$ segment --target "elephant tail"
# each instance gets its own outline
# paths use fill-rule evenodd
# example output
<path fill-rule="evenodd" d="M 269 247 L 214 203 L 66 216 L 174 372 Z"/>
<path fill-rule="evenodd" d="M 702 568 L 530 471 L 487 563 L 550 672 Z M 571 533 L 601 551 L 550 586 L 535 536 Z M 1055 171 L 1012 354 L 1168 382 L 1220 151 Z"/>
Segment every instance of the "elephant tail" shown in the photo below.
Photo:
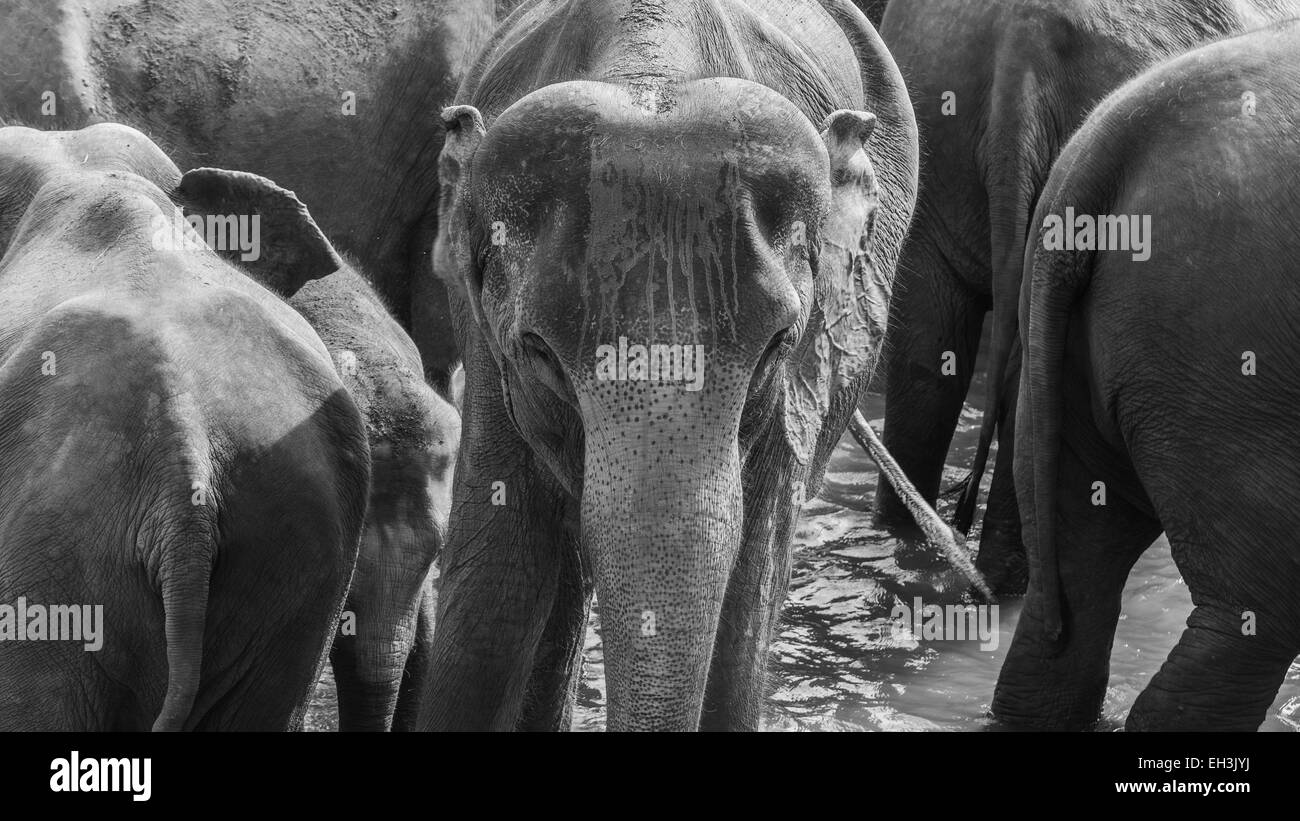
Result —
<path fill-rule="evenodd" d="M 992 312 L 992 335 L 985 405 L 977 448 L 970 472 L 960 487 L 961 493 L 954 515 L 953 526 L 964 535 L 968 534 L 973 522 L 981 484 L 993 440 L 1006 414 L 1015 412 L 1015 408 L 1007 406 L 1007 398 L 1014 393 L 1008 386 L 1008 375 L 1020 331 L 1017 312 L 1021 281 L 1020 268 L 1025 240 L 1022 234 L 1017 233 L 1015 268 L 1011 276 L 1003 277 L 995 267 L 993 281 L 994 300 Z M 1022 212 L 1018 224 L 1026 224 L 1031 215 Z"/>
<path fill-rule="evenodd" d="M 1032 508 L 1034 540 L 1026 540 L 1032 574 L 1037 564 L 1037 583 L 1042 595 L 1044 628 L 1048 640 L 1055 643 L 1062 635 L 1062 609 L 1058 560 L 1055 539 L 1056 488 L 1059 470 L 1063 407 L 1063 370 L 1069 315 L 1091 279 L 1094 252 L 1045 248 L 1046 227 L 1026 249 L 1026 273 L 1030 276 L 1029 289 L 1022 294 L 1021 316 L 1024 339 L 1022 390 L 1027 391 L 1028 419 L 1017 420 L 1028 428 L 1028 452 L 1017 457 L 1031 459 L 1033 477 Z M 1052 211 L 1040 206 L 1037 222 L 1040 226 L 1052 217 Z M 1044 202 L 1070 201 L 1065 196 L 1045 197 Z M 1075 230 L 1062 220 L 1062 232 Z"/>
<path fill-rule="evenodd" d="M 973 522 L 981 483 L 985 472 L 991 444 L 1003 411 L 1004 382 L 1017 329 L 1014 320 L 1009 320 L 995 308 L 993 315 L 994 328 L 990 358 L 986 400 L 977 447 L 971 470 L 960 487 L 961 493 L 954 513 L 953 526 L 964 535 L 968 535 Z"/>
<path fill-rule="evenodd" d="M 164 610 L 168 680 L 163 706 L 152 727 L 155 732 L 184 730 L 191 716 L 199 689 L 206 617 L 212 568 L 212 559 L 216 543 L 215 528 L 202 514 L 207 511 L 197 507 L 182 513 L 181 526 L 163 527 L 161 544 L 156 545 L 161 562 L 158 573 L 158 582 Z"/>

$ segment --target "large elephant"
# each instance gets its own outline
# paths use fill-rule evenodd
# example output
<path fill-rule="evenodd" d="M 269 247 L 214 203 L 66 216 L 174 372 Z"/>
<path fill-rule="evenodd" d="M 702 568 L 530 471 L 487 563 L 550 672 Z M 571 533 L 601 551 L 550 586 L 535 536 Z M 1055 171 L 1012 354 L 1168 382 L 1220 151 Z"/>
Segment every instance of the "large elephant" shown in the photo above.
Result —
<path fill-rule="evenodd" d="M 1138 730 L 1255 730 L 1300 648 L 1300 452 L 1294 417 L 1300 398 L 1297 260 L 1300 256 L 1300 191 L 1295 184 L 1300 138 L 1294 115 L 1300 110 L 1300 21 L 1292 21 L 1203 47 L 1144 74 L 1103 103 L 1062 152 L 1034 216 L 1038 239 L 1028 250 L 1021 316 L 1025 346 L 1015 469 L 1032 572 L 1028 599 L 999 678 L 993 709 L 1005 722 L 1057 729 L 1081 728 L 1096 719 L 1106 689 L 1110 652 L 1126 577 L 1137 558 L 1163 529 L 1195 605 L 1181 639 L 1133 706 L 1126 726 Z"/>
<path fill-rule="evenodd" d="M 249 273 L 280 295 L 311 324 L 333 356 L 340 377 L 362 413 L 370 447 L 372 468 L 370 498 L 357 566 L 349 592 L 341 628 L 330 655 L 338 693 L 340 730 L 388 731 L 396 713 L 404 717 L 396 728 L 410 729 L 415 694 L 423 689 L 427 651 L 432 635 L 431 567 L 445 536 L 460 427 L 459 411 L 425 383 L 420 353 L 371 287 L 345 259 L 335 256 L 333 274 L 301 283 L 263 277 L 258 265 L 248 266 Z M 294 198 L 260 175 L 204 167 L 185 173 L 175 194 L 193 217 L 256 212 L 258 203 Z M 239 252 L 230 252 L 229 261 L 241 266 Z M 408 695 L 398 711 L 403 687 Z"/>
<path fill-rule="evenodd" d="M 842 434 L 880 351 L 895 260 L 914 200 L 917 162 L 914 121 L 901 77 L 873 28 L 848 0 L 682 0 L 528 0 L 499 30 L 444 115 L 450 132 L 441 159 L 443 197 L 433 269 L 448 282 L 466 369 L 464 432 L 442 572 L 432 678 L 420 713 L 423 728 L 567 728 L 593 584 L 600 603 L 610 729 L 746 728 L 760 723 L 767 650 L 789 581 L 791 535 L 803 499 L 817 492 L 829 453 Z"/>
<path fill-rule="evenodd" d="M 902 254 L 889 324 L 884 442 L 928 501 L 936 500 L 947 452 L 973 374 L 985 313 L 993 311 L 988 390 L 979 449 L 955 518 L 957 529 L 968 531 L 991 442 L 997 435 L 997 456 L 976 565 L 1000 593 L 1023 592 L 1027 576 L 1011 470 L 1019 357 L 1016 312 L 1029 219 L 1059 150 L 1100 99 L 1144 68 L 1213 39 L 1300 14 L 1300 0 L 1127 0 L 1115 3 L 1074 0 L 913 0 L 889 6 L 881 29 L 914 98 L 924 157 L 915 222 Z M 890 524 L 910 521 L 896 495 L 886 487 L 877 498 L 877 519 Z"/>
<path fill-rule="evenodd" d="M 494 28 L 493 0 L 429 0 L 380 3 L 291 0 L 271 4 L 249 0 L 174 0 L 165 4 L 133 0 L 0 0 L 0 121 L 43 129 L 78 128 L 93 122 L 116 121 L 136 127 L 157 141 L 180 167 L 218 166 L 255 172 L 295 191 L 339 249 L 349 252 L 418 344 L 431 380 L 440 385 L 457 357 L 442 289 L 432 278 L 414 276 L 429 267 L 429 251 L 436 233 L 437 187 L 436 162 L 444 136 L 436 112 L 451 99 L 467 67 Z M 416 281 L 432 288 L 419 297 L 422 314 L 411 316 L 411 286 Z"/>
<path fill-rule="evenodd" d="M 332 638 L 356 560 L 369 480 L 369 457 L 361 417 L 312 327 L 277 297 L 172 226 L 176 210 L 166 194 L 181 176 L 166 156 L 141 133 L 106 123 L 75 132 L 43 132 L 11 126 L 0 133 L 0 605 L 0 681 L 0 730 L 291 729 L 298 726 Z M 258 264 L 294 282 L 330 273 L 328 247 L 296 200 L 267 202 Z M 38 621 L 46 641 L 33 640 Z"/>

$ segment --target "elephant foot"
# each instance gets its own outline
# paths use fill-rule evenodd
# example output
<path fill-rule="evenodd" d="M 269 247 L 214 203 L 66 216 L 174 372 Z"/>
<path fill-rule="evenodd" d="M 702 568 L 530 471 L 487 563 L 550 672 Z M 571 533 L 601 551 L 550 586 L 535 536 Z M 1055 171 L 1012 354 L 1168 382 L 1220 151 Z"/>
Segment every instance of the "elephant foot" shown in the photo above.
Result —
<path fill-rule="evenodd" d="M 992 712 L 1000 729 L 1063 732 L 1087 731 L 1095 727 L 1100 719 L 1105 692 L 1105 679 L 1090 675 L 1086 679 L 1073 679 L 1068 672 L 1054 670 L 1044 677 L 1041 665 L 1034 665 L 1033 670 L 1022 670 L 1018 675 L 1014 664 L 1008 659 L 1013 669 L 1009 671 L 1005 667 L 995 691 Z"/>
<path fill-rule="evenodd" d="M 1062 636 L 1050 640 L 1046 635 L 1042 618 L 1043 599 L 1032 591 L 1022 611 L 1011 647 L 1000 671 L 995 689 L 992 711 L 1000 727 L 1019 730 L 1080 731 L 1092 729 L 1100 719 L 1109 675 L 1110 638 L 1103 625 L 1098 625 L 1095 613 L 1067 611 L 1067 628 Z"/>

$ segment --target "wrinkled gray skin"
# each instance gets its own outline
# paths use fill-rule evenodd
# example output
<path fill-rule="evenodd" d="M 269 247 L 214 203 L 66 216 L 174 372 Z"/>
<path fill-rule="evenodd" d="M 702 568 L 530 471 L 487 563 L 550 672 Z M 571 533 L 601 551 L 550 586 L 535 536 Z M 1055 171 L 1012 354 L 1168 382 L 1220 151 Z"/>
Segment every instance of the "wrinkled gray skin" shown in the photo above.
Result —
<path fill-rule="evenodd" d="M 1023 593 L 1027 578 L 1012 472 L 1019 347 L 1016 311 L 1029 218 L 1057 154 L 1097 102 L 1141 70 L 1212 39 L 1300 14 L 1298 0 L 913 0 L 891 4 L 880 30 L 906 80 L 915 105 L 924 156 L 916 217 L 902 254 L 889 325 L 884 441 L 923 496 L 935 502 L 948 450 L 972 375 L 985 313 L 992 310 L 989 386 L 979 452 L 953 524 L 965 533 L 970 527 L 989 446 L 997 435 L 997 460 L 984 519 L 977 565 L 998 593 Z M 876 516 L 884 524 L 905 525 L 912 520 L 894 492 L 882 481 Z M 955 354 L 956 375 L 942 373 L 945 351 Z M 943 114 L 945 92 L 954 94 L 955 115 Z"/>
<path fill-rule="evenodd" d="M 416 341 L 431 380 L 440 386 L 457 358 L 444 292 L 435 279 L 418 278 L 432 290 L 420 295 L 421 314 L 411 315 L 412 283 L 429 265 L 428 255 L 436 233 L 437 159 L 444 135 L 436 113 L 451 100 L 469 64 L 489 38 L 494 26 L 492 0 L 427 0 L 379 3 L 300 0 L 171 0 L 166 3 L 118 0 L 0 0 L 0 124 L 73 129 L 95 122 L 115 121 L 134 126 L 153 138 L 181 168 L 217 166 L 258 173 L 296 192 L 337 247 L 354 257 Z M 55 115 L 41 113 L 46 90 L 55 93 Z M 355 115 L 343 113 L 347 93 L 355 94 Z"/>
<path fill-rule="evenodd" d="M 1044 190 L 1033 224 L 1072 205 L 1078 214 L 1150 214 L 1154 239 L 1150 261 L 1135 263 L 1127 252 L 1044 251 L 1040 237 L 1028 250 L 1021 324 L 1027 328 L 1015 468 L 1032 571 L 1027 602 L 998 681 L 993 711 L 1005 723 L 1074 730 L 1095 721 L 1105 694 L 1110 653 L 1126 577 L 1136 560 L 1163 528 L 1195 605 L 1181 639 L 1131 708 L 1128 730 L 1256 730 L 1300 648 L 1300 445 L 1295 435 L 1295 409 L 1300 400 L 1297 260 L 1300 256 L 1300 195 L 1294 183 L 1300 142 L 1294 115 L 1300 108 L 1300 22 L 1292 22 L 1199 49 L 1149 72 L 1103 103 L 1065 148 Z M 1257 374 L 1243 374 L 1245 351 L 1256 356 Z M 1105 505 L 1095 505 L 1096 482 L 1105 483 Z M 1249 91 L 1257 101 L 1253 114 L 1242 96 Z"/>
<path fill-rule="evenodd" d="M 431 567 L 445 537 L 460 424 L 458 411 L 425 383 L 419 351 L 361 275 L 345 260 L 335 257 L 336 270 L 327 276 L 287 287 L 274 279 L 262 279 L 311 324 L 331 353 L 335 366 L 364 419 L 371 455 L 371 487 L 360 553 L 345 608 L 344 628 L 335 639 L 331 656 L 338 696 L 341 731 L 385 731 L 391 729 L 403 686 L 416 694 L 424 687 L 424 663 L 432 633 Z M 279 194 L 292 197 L 269 181 L 253 174 L 206 168 L 185 173 L 176 195 L 194 215 L 245 214 L 255 210 L 256 203 Z M 406 704 L 397 729 L 408 729 L 414 704 Z M 253 264 L 248 272 L 256 277 L 262 272 Z"/>
<path fill-rule="evenodd" d="M 281 730 L 297 728 L 327 651 L 357 557 L 369 476 L 369 459 L 361 417 L 312 327 L 281 300 L 207 250 L 159 250 L 155 220 L 175 213 L 165 193 L 180 179 L 176 167 L 143 135 L 124 126 L 99 125 L 73 133 L 0 128 L 0 566 L 0 603 L 103 605 L 102 650 L 87 653 L 79 641 L 0 641 L 0 730 Z M 268 202 L 261 263 L 289 282 L 329 273 L 329 259 L 296 199 Z"/>
<path fill-rule="evenodd" d="M 421 707 L 422 728 L 567 729 L 593 586 L 600 601 L 611 730 L 756 728 L 761 719 L 768 645 L 789 583 L 791 535 L 803 498 L 812 495 L 878 356 L 895 256 L 911 214 L 917 161 L 913 118 L 900 76 L 871 26 L 849 2 L 529 0 L 509 18 L 458 93 L 441 162 L 444 189 L 434 270 L 449 283 L 466 370 L 464 429 L 448 543 L 442 560 L 432 684 Z M 677 382 L 600 379 L 597 348 L 630 343 L 703 345 L 706 363 L 700 391 Z"/>

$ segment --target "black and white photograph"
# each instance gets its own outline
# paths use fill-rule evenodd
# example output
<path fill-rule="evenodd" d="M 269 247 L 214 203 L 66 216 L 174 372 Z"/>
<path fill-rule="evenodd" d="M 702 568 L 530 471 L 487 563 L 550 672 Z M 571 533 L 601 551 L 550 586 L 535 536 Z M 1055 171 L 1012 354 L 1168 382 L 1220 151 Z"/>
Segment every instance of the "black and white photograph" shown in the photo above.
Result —
<path fill-rule="evenodd" d="M 149 758 L 114 756 L 114 739 L 151 732 L 362 733 L 545 731 L 967 733 L 962 750 L 1026 749 L 1025 733 L 1050 733 L 1043 755 L 1064 755 L 1088 737 L 1194 739 L 1201 746 L 1161 757 L 1119 756 L 1087 788 L 1099 793 L 1182 792 L 1232 803 L 1265 761 L 1215 739 L 1300 731 L 1300 0 L 0 0 L 0 729 L 63 752 L 27 754 L 37 793 L 116 792 L 151 801 Z M 422 742 L 360 742 L 369 755 Z M 317 734 L 296 749 L 348 749 Z"/>

